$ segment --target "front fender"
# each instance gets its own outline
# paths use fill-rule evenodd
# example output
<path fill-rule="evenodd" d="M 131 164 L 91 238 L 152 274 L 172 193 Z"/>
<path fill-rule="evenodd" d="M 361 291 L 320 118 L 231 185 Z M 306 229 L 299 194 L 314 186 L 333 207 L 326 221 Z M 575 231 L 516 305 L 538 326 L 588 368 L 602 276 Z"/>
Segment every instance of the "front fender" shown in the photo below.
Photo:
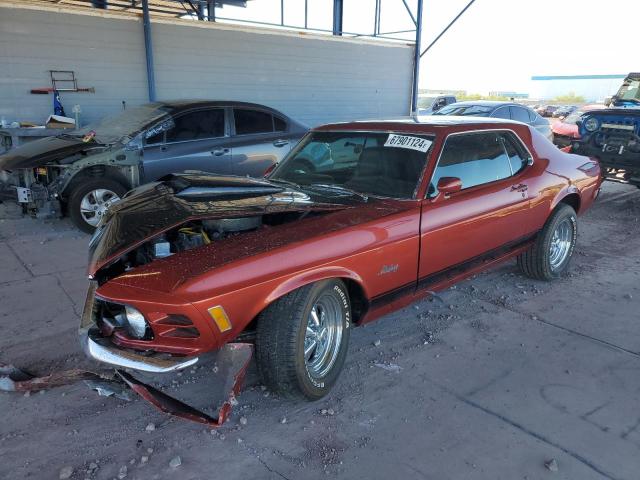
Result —
<path fill-rule="evenodd" d="M 336 278 L 350 279 L 356 282 L 362 289 L 367 299 L 371 298 L 362 279 L 357 273 L 345 268 L 332 266 L 333 267 L 324 267 L 300 273 L 294 276 L 289 278 L 280 284 L 266 297 L 264 305 L 265 307 L 274 301 L 292 291 L 302 287 L 319 281 Z"/>

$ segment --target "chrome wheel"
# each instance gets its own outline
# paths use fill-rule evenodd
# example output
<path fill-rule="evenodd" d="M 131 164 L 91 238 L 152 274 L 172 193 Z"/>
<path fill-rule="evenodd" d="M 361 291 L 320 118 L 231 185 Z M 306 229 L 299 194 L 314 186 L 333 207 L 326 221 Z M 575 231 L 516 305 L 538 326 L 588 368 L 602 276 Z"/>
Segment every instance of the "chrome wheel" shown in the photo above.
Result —
<path fill-rule="evenodd" d="M 574 234 L 574 225 L 570 218 L 564 218 L 556 227 L 552 235 L 549 253 L 549 261 L 551 269 L 554 270 L 558 269 L 565 261 L 571 252 Z"/>
<path fill-rule="evenodd" d="M 335 296 L 325 294 L 318 298 L 314 304 L 308 317 L 304 342 L 304 353 L 306 369 L 310 376 L 315 379 L 321 379 L 331 370 L 338 356 L 342 340 L 344 321 L 342 307 Z"/>
<path fill-rule="evenodd" d="M 82 217 L 85 222 L 93 227 L 96 227 L 102 217 L 113 203 L 121 199 L 114 191 L 107 189 L 96 189 L 87 193 L 82 199 L 80 203 L 80 212 Z"/>

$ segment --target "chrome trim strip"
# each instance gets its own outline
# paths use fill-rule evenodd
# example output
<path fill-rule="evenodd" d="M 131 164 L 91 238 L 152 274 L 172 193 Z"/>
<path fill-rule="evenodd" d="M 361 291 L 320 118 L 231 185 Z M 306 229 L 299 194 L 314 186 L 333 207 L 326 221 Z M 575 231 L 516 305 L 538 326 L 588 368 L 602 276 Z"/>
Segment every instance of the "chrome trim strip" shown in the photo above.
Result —
<path fill-rule="evenodd" d="M 193 365 L 198 362 L 199 358 L 195 357 L 184 359 L 179 359 L 159 358 L 152 356 L 145 356 L 107 344 L 108 340 L 102 342 L 90 332 L 86 330 L 80 330 L 80 341 L 85 354 L 91 358 L 103 363 L 125 368 L 152 373 L 167 373 L 177 371 Z"/>

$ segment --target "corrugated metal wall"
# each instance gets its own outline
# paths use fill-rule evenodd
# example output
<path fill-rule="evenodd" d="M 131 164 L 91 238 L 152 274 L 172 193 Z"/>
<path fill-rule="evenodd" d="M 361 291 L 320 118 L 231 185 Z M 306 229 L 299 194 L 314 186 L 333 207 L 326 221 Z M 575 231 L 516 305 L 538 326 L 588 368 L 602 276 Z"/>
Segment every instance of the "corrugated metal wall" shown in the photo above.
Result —
<path fill-rule="evenodd" d="M 194 98 L 243 100 L 265 104 L 278 109 L 310 126 L 333 121 L 408 115 L 411 90 L 412 46 L 343 39 L 313 35 L 284 34 L 261 30 L 206 24 L 163 22 L 155 21 L 152 26 L 157 94 L 159 99 Z M 31 88 L 50 86 L 49 70 L 74 70 L 80 87 L 95 87 L 96 93 L 62 93 L 62 101 L 69 117 L 74 104 L 81 104 L 84 123 L 121 109 L 123 100 L 129 105 L 147 102 L 147 90 L 142 23 L 138 18 L 125 18 L 54 11 L 40 11 L 3 7 L 0 2 L 0 115 L 9 120 L 42 122 L 52 110 L 52 96 L 29 94 Z"/>

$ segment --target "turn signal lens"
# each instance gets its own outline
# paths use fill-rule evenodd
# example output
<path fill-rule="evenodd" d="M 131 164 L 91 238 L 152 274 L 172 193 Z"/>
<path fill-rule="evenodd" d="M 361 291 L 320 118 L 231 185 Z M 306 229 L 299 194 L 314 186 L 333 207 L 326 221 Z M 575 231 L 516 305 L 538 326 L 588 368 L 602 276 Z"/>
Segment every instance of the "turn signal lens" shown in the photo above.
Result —
<path fill-rule="evenodd" d="M 231 323 L 225 311 L 222 306 L 216 306 L 208 309 L 208 312 L 214 321 L 221 332 L 229 331 L 232 327 Z"/>

